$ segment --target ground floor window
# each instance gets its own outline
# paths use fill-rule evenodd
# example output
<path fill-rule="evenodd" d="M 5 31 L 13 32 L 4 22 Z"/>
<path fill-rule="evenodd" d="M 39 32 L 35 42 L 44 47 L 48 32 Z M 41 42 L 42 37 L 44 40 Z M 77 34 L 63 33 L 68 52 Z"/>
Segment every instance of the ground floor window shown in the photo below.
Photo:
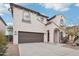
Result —
<path fill-rule="evenodd" d="M 48 35 L 48 40 L 47 40 L 49 43 L 49 30 L 47 31 Z"/>

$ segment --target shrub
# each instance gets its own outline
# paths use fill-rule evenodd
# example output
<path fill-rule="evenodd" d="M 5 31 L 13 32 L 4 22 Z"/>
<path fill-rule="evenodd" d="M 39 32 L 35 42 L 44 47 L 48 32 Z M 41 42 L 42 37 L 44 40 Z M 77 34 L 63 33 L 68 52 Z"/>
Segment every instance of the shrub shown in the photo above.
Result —
<path fill-rule="evenodd" d="M 68 36 L 64 36 L 66 37 L 63 37 L 62 43 L 67 43 L 68 41 Z"/>
<path fill-rule="evenodd" d="M 4 55 L 5 51 L 6 53 L 7 44 L 7 40 L 4 34 L 2 34 L 4 33 L 0 31 L 0 56 Z"/>

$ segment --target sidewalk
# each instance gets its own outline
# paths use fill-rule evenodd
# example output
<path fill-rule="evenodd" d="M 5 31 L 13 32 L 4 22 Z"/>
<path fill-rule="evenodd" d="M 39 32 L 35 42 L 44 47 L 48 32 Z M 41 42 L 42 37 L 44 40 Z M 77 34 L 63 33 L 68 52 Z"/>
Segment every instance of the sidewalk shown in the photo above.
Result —
<path fill-rule="evenodd" d="M 5 55 L 8 56 L 19 56 L 19 52 L 18 45 L 14 45 L 11 43 L 9 43 L 8 46 L 8 48 Z"/>

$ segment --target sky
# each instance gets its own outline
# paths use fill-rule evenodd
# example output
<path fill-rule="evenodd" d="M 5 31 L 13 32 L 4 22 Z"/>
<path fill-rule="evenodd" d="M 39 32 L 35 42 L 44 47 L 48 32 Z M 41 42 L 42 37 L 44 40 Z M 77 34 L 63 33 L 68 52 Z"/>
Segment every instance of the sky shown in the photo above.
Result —
<path fill-rule="evenodd" d="M 54 15 L 61 14 L 59 15 L 63 14 L 65 18 L 65 21 L 66 25 L 78 25 L 79 23 L 79 4 L 77 3 L 19 3 L 21 4 L 17 4 L 23 6 L 27 8 L 32 9 L 41 13 L 49 17 L 50 18 L 54 16 Z M 2 16 L 2 17 L 7 24 L 10 25 L 12 24 L 12 15 L 10 11 L 8 10 L 10 7 L 11 6 L 7 3 L 0 3 L 0 16 Z"/>

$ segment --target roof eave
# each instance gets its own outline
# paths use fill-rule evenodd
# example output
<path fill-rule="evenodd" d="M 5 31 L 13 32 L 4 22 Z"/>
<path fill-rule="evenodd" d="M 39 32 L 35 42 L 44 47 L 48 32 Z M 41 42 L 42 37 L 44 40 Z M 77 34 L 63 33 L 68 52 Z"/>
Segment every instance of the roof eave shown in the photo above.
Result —
<path fill-rule="evenodd" d="M 11 13 L 12 11 L 12 17 L 13 15 L 13 9 L 12 8 L 13 6 L 18 7 L 22 9 L 24 9 L 35 13 L 46 18 L 48 18 L 48 16 L 43 15 L 40 13 L 30 9 L 24 7 L 13 3 L 10 3 Z"/>

